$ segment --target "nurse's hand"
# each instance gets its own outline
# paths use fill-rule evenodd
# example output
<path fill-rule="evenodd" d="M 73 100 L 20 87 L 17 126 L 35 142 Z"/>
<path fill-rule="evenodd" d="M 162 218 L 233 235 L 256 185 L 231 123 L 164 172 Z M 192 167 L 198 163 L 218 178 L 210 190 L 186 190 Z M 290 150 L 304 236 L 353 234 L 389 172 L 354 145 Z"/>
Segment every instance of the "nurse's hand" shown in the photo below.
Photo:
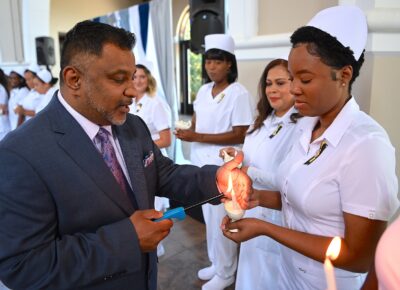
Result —
<path fill-rule="evenodd" d="M 194 131 L 190 129 L 176 129 L 174 133 L 176 137 L 184 141 L 189 142 L 193 142 L 197 141 L 197 138 L 198 134 Z"/>
<path fill-rule="evenodd" d="M 237 151 L 237 153 L 233 160 L 226 163 L 217 170 L 216 178 L 217 180 L 217 185 L 219 189 L 228 199 L 232 199 L 231 191 L 228 187 L 229 183 L 229 178 L 233 179 L 232 180 L 232 184 L 236 199 L 242 209 L 248 208 L 250 197 L 253 191 L 251 179 L 242 171 L 237 167 L 242 163 L 244 156 L 242 151 Z"/>
<path fill-rule="evenodd" d="M 225 154 L 230 155 L 228 156 L 234 157 L 236 153 L 237 150 L 233 147 L 227 147 L 220 149 L 219 154 L 219 158 L 220 156 L 223 160 L 225 158 Z"/>
<path fill-rule="evenodd" d="M 255 189 L 253 189 L 252 194 L 250 196 L 247 209 L 251 209 L 260 205 L 260 199 L 259 201 L 260 195 L 260 191 Z M 242 169 L 243 171 L 243 168 Z"/>
<path fill-rule="evenodd" d="M 223 235 L 229 239 L 237 243 L 245 241 L 261 235 L 263 233 L 259 230 L 265 225 L 265 222 L 258 219 L 252 218 L 246 218 L 238 220 L 239 221 L 232 222 L 228 216 L 225 216 L 222 221 L 221 228 Z M 230 232 L 231 229 L 237 229 L 237 232 Z"/>
<path fill-rule="evenodd" d="M 20 105 L 19 105 L 14 108 L 14 112 L 17 114 L 22 114 L 24 110 L 22 106 Z"/>

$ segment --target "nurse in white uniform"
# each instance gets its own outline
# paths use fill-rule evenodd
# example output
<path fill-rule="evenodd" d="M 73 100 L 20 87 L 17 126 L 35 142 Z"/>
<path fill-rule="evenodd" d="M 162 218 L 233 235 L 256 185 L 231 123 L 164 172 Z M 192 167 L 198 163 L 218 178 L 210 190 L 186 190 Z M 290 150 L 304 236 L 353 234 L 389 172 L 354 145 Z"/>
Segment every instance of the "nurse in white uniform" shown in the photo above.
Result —
<path fill-rule="evenodd" d="M 16 129 L 19 125 L 19 115 L 16 110 L 18 110 L 18 106 L 27 95 L 28 95 L 29 91 L 24 78 L 24 69 L 15 69 L 10 72 L 10 83 L 12 88 L 10 92 L 10 96 L 8 106 L 8 116 L 10 124 L 12 130 Z"/>
<path fill-rule="evenodd" d="M 257 106 L 258 115 L 246 136 L 243 148 L 245 158 L 243 162 L 242 170 L 245 170 L 253 182 L 253 188 L 260 190 L 278 190 L 274 183 L 276 170 L 289 151 L 293 143 L 298 137 L 295 130 L 301 119 L 294 107 L 294 97 L 290 93 L 290 76 L 288 70 L 288 62 L 284 59 L 274 59 L 266 66 L 260 78 L 259 87 L 260 100 Z M 279 243 L 266 236 L 261 236 L 241 243 L 235 289 L 240 290 L 252 289 L 253 290 L 276 289 L 279 275 L 280 255 L 280 247 Z M 246 211 L 244 218 L 256 218 L 276 224 L 281 226 L 281 216 L 280 211 L 261 207 L 256 207 Z M 224 150 L 230 154 L 234 153 L 234 148 L 228 148 Z"/>
<path fill-rule="evenodd" d="M 191 162 L 199 167 L 208 164 L 222 165 L 222 161 L 218 152 L 227 145 L 238 146 L 243 143 L 246 132 L 249 126 L 253 121 L 253 109 L 251 105 L 251 97 L 248 91 L 236 81 L 237 77 L 237 65 L 234 53 L 234 42 L 231 36 L 220 34 L 214 34 L 205 36 L 205 69 L 211 82 L 205 84 L 198 91 L 194 105 L 194 114 L 192 118 L 192 127 L 188 130 L 177 130 L 176 136 L 184 141 L 193 142 L 191 148 Z M 203 290 L 214 289 L 223 289 L 234 282 L 234 275 L 237 265 L 237 245 L 223 236 L 219 228 L 220 222 L 225 214 L 224 206 L 207 204 L 202 206 L 206 227 L 208 255 L 212 265 L 199 271 L 198 275 L 200 279 L 206 280 L 212 279 L 203 286 Z"/>
<path fill-rule="evenodd" d="M 47 106 L 53 97 L 55 93 L 57 90 L 57 83 L 58 79 L 53 77 L 50 72 L 46 70 L 43 70 L 37 74 L 39 78 L 35 81 L 36 87 L 36 88 L 40 93 L 41 97 L 39 102 L 35 108 L 35 115 L 37 114 Z"/>
<path fill-rule="evenodd" d="M 362 273 L 368 271 L 373 260 L 376 245 L 390 218 L 398 208 L 399 202 L 397 198 L 398 184 L 395 172 L 395 152 L 386 132 L 376 121 L 360 110 L 351 92 L 351 87 L 358 74 L 364 59 L 363 51 L 367 40 L 367 25 L 365 15 L 358 7 L 345 5 L 328 8 L 318 13 L 307 26 L 299 28 L 291 35 L 292 48 L 289 58 L 289 70 L 292 76 L 291 91 L 295 98 L 295 108 L 304 116 L 299 127 L 301 135 L 279 168 L 276 179 L 279 192 L 267 191 L 255 198 L 262 206 L 282 209 L 283 227 L 256 219 L 243 219 L 233 224 L 225 217 L 222 226 L 227 237 L 238 242 L 247 240 L 260 235 L 268 236 L 282 243 L 281 254 L 282 258 L 278 289 L 327 289 L 323 263 L 328 246 L 334 236 L 341 236 L 341 249 L 338 258 L 334 262 L 337 289 L 360 289 L 365 277 Z M 239 228 L 238 234 L 229 232 L 228 228 Z"/>
<path fill-rule="evenodd" d="M 34 89 L 34 85 L 33 80 L 35 77 L 38 71 L 40 70 L 38 66 L 34 65 L 32 65 L 26 69 L 24 73 L 24 78 L 29 91 L 25 98 L 24 98 L 20 101 L 15 109 L 15 112 L 19 115 L 18 124 L 22 124 L 26 119 L 26 118 L 24 110 L 23 103 L 37 103 L 40 97 L 36 90 Z"/>
<path fill-rule="evenodd" d="M 7 135 L 10 130 L 10 126 L 8 116 L 8 99 L 9 95 L 8 88 L 8 83 L 5 75 L 3 71 L 3 70 L 0 69 L 0 141 Z"/>
<path fill-rule="evenodd" d="M 137 115 L 143 119 L 149 130 L 153 141 L 160 149 L 164 156 L 168 156 L 165 148 L 171 146 L 171 111 L 165 102 L 163 103 L 156 94 L 157 84 L 156 86 L 156 81 L 147 67 L 141 64 L 137 64 L 135 76 L 133 81 L 137 94 L 130 108 L 130 113 Z M 169 206 L 169 198 L 161 197 L 156 196 L 154 205 L 156 210 L 165 211 Z M 157 255 L 159 256 L 163 255 L 165 251 L 162 243 L 159 243 L 157 250 Z"/>

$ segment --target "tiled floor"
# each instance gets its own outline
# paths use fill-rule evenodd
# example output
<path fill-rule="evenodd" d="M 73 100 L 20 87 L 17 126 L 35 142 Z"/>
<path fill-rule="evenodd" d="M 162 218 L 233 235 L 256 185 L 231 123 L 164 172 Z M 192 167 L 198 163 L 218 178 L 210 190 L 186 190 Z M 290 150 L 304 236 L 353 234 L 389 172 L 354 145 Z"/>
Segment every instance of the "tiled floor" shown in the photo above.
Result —
<path fill-rule="evenodd" d="M 197 278 L 197 271 L 200 269 L 209 265 L 206 249 L 205 230 L 205 225 L 193 219 L 188 216 L 184 221 L 176 221 L 170 233 L 170 234 L 163 242 L 165 249 L 165 254 L 159 259 L 158 272 L 158 290 L 189 290 L 200 289 L 205 282 Z M 228 290 L 234 290 L 234 285 L 225 289 Z"/>

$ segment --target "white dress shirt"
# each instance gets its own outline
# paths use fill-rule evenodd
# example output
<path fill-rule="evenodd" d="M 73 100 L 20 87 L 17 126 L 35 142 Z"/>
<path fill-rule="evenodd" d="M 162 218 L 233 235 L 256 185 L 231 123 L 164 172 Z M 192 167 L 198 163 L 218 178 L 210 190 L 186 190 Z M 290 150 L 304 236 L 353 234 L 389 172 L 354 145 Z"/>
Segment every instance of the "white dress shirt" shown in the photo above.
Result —
<path fill-rule="evenodd" d="M 94 123 L 82 115 L 69 105 L 64 99 L 58 90 L 58 98 L 61 103 L 65 108 L 80 125 L 93 143 L 93 146 L 95 146 L 94 139 L 98 132 L 100 128 L 100 126 Z M 107 126 L 101 126 L 110 132 L 109 138 L 115 150 L 116 155 L 119 163 L 130 186 L 131 186 L 131 182 L 128 173 L 126 165 L 121 149 L 118 139 L 113 134 L 111 125 Z"/>

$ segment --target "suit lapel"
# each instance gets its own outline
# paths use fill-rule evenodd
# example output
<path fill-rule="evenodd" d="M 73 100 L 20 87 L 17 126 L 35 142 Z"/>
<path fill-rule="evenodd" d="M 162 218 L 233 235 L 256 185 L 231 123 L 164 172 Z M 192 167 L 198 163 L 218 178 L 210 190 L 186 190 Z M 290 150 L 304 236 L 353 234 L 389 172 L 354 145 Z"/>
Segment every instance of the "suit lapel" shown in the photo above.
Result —
<path fill-rule="evenodd" d="M 134 210 L 132 204 L 127 198 L 125 194 L 120 188 L 117 182 L 92 142 L 83 129 L 71 115 L 66 110 L 60 103 L 57 98 L 53 98 L 51 105 L 54 108 L 48 110 L 53 126 L 54 131 L 60 135 L 58 142 L 63 149 L 75 162 L 93 181 L 101 190 L 105 194 L 128 215 L 131 215 Z"/>
<path fill-rule="evenodd" d="M 127 168 L 132 187 L 133 192 L 135 196 L 137 202 L 140 209 L 149 209 L 149 203 L 148 194 L 142 194 L 147 192 L 147 189 L 143 167 L 143 149 L 140 143 L 131 128 L 125 124 L 121 126 L 113 126 L 114 131 L 118 139 Z"/>

